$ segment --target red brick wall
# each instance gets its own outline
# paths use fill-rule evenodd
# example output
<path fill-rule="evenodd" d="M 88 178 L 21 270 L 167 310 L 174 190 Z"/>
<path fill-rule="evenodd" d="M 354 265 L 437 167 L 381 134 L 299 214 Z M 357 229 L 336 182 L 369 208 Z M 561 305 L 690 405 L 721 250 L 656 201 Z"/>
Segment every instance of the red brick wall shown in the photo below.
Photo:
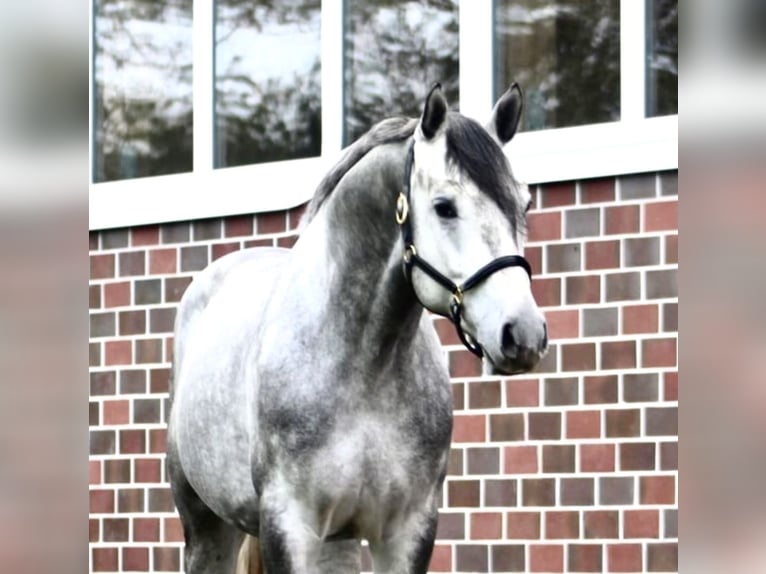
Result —
<path fill-rule="evenodd" d="M 677 362 L 677 173 L 666 172 L 538 186 L 533 190 L 536 206 L 530 216 L 527 255 L 535 271 L 534 292 L 547 317 L 552 344 L 549 354 L 534 374 L 511 378 L 482 377 L 478 363 L 460 344 L 446 319 L 434 320 L 449 356 L 455 400 L 453 447 L 431 571 L 440 572 L 673 572 L 677 570 L 677 467 L 678 385 Z M 293 211 L 97 232 L 90 234 L 90 571 L 179 571 L 182 565 L 183 536 L 172 502 L 164 470 L 169 365 L 172 359 L 172 328 L 176 304 L 195 272 L 227 252 L 255 245 L 292 246 L 301 208 Z"/>

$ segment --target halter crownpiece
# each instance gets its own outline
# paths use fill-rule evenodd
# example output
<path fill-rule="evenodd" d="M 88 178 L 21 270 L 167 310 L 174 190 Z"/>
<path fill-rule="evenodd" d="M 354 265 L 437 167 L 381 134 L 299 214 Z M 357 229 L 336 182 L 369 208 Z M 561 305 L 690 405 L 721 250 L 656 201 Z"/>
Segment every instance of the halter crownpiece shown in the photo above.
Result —
<path fill-rule="evenodd" d="M 409 145 L 405 164 L 403 188 L 397 197 L 396 210 L 396 221 L 400 228 L 404 248 L 402 256 L 403 268 L 408 281 L 412 287 L 412 268 L 417 267 L 432 279 L 449 291 L 452 294 L 448 317 L 455 326 L 458 336 L 465 347 L 479 358 L 483 358 L 483 349 L 471 336 L 464 332 L 461 324 L 463 303 L 465 293 L 485 280 L 495 272 L 508 267 L 523 267 L 531 281 L 532 275 L 530 264 L 523 256 L 517 255 L 502 256 L 491 261 L 466 279 L 462 284 L 458 285 L 451 280 L 418 255 L 413 239 L 413 231 L 410 219 L 410 189 L 411 173 L 414 160 L 414 139 Z"/>

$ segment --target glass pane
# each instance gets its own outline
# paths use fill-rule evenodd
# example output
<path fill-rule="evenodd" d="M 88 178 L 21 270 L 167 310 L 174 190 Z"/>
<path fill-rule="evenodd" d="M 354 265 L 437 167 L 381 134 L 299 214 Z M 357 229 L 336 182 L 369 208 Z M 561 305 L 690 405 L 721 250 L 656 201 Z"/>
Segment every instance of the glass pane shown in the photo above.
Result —
<path fill-rule="evenodd" d="M 192 167 L 192 0 L 96 0 L 94 19 L 95 52 L 94 57 L 94 181 L 98 182 L 191 171 Z"/>
<path fill-rule="evenodd" d="M 520 84 L 525 97 L 525 106 L 520 129 L 529 131 L 620 120 L 620 27 L 619 0 L 558 1 L 544 0 L 495 0 L 494 12 L 495 24 L 494 93 L 498 98 L 514 80 Z"/>
<path fill-rule="evenodd" d="M 647 5 L 648 12 L 649 34 L 647 45 L 648 54 L 647 79 L 648 94 L 647 103 L 647 116 L 673 115 L 678 113 L 678 0 L 648 0 Z"/>
<path fill-rule="evenodd" d="M 223 167 L 315 156 L 321 153 L 321 125 L 320 0 L 217 0 L 216 5 L 216 85 L 215 90 L 216 130 L 215 161 L 216 167 Z"/>
<path fill-rule="evenodd" d="M 344 83 L 344 144 L 349 144 L 384 117 L 400 115 L 418 117 L 426 94 L 434 82 L 440 82 L 451 107 L 457 110 L 459 93 L 458 38 L 458 0 L 422 0 L 404 1 L 382 0 L 347 0 L 345 14 Z"/>

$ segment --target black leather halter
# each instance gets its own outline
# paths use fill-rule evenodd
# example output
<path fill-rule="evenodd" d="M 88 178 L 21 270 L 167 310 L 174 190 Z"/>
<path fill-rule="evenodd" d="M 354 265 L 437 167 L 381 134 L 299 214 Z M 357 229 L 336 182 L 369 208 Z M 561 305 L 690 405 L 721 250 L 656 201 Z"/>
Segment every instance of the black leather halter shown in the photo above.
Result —
<path fill-rule="evenodd" d="M 409 215 L 411 174 L 414 158 L 414 139 L 410 144 L 408 149 L 405 166 L 403 188 L 397 199 L 396 210 L 396 220 L 400 227 L 404 248 L 402 255 L 404 271 L 408 281 L 412 287 L 411 275 L 413 267 L 417 267 L 427 275 L 446 289 L 452 294 L 449 318 L 455 326 L 457 334 L 466 348 L 480 358 L 484 355 L 481 347 L 471 336 L 464 332 L 461 322 L 464 293 L 475 287 L 494 273 L 504 268 L 517 266 L 524 268 L 531 281 L 532 275 L 531 268 L 527 260 L 523 256 L 517 255 L 504 256 L 493 260 L 482 267 L 459 285 L 455 283 L 418 255 L 413 239 L 413 230 Z"/>

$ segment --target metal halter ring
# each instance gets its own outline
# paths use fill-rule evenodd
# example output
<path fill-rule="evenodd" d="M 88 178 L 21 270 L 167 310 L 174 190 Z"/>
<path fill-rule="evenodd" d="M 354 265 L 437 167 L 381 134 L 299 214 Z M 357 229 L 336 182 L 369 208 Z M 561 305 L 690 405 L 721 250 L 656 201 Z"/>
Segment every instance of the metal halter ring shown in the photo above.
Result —
<path fill-rule="evenodd" d="M 409 264 L 413 257 L 417 255 L 416 249 L 414 245 L 410 244 L 403 252 L 403 260 L 405 264 Z"/>
<path fill-rule="evenodd" d="M 457 287 L 453 293 L 452 292 L 452 297 L 453 301 L 456 305 L 460 306 L 463 304 L 464 294 L 464 293 L 460 287 Z"/>
<path fill-rule="evenodd" d="M 409 204 L 407 198 L 403 193 L 399 193 L 397 200 L 396 207 L 396 220 L 397 224 L 401 225 L 407 220 L 409 211 Z"/>

